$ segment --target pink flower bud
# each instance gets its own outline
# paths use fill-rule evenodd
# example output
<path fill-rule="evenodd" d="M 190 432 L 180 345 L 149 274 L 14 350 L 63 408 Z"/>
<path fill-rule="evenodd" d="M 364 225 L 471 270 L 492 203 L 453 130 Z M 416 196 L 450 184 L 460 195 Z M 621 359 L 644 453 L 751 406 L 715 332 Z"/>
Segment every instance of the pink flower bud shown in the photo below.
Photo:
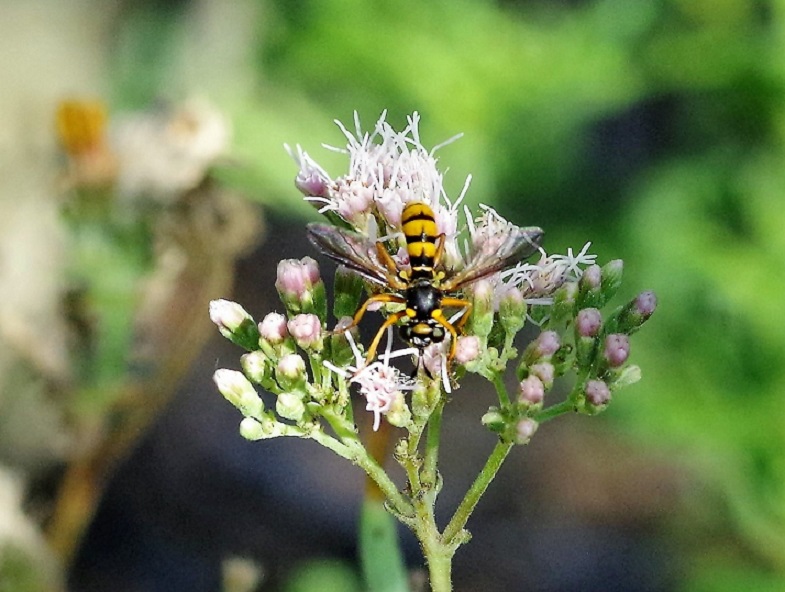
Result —
<path fill-rule="evenodd" d="M 545 388 L 543 382 L 538 376 L 532 374 L 522 381 L 519 388 L 519 401 L 524 404 L 541 404 L 544 398 Z"/>
<path fill-rule="evenodd" d="M 285 316 L 279 313 L 272 312 L 266 315 L 258 327 L 261 337 L 274 345 L 281 343 L 287 337 L 287 322 Z"/>
<path fill-rule="evenodd" d="M 304 272 L 307 278 L 311 285 L 314 285 L 320 281 L 321 281 L 319 268 L 317 261 L 310 257 L 306 256 L 301 259 L 300 262 L 304 269 Z"/>
<path fill-rule="evenodd" d="M 540 363 L 534 364 L 529 368 L 530 374 L 535 376 L 541 380 L 545 388 L 549 389 L 552 387 L 555 375 L 555 370 L 553 364 L 546 362 L 542 362 Z"/>
<path fill-rule="evenodd" d="M 591 380 L 587 382 L 585 389 L 585 393 L 587 401 L 596 406 L 606 405 L 612 396 L 606 383 L 600 380 Z"/>
<path fill-rule="evenodd" d="M 549 358 L 560 348 L 560 342 L 559 335 L 554 331 L 544 331 L 537 337 L 537 352 L 541 358 Z"/>
<path fill-rule="evenodd" d="M 530 418 L 522 418 L 516 425 L 516 435 L 515 439 L 517 444 L 527 444 L 536 432 L 539 424 L 534 420 Z"/>
<path fill-rule="evenodd" d="M 651 291 L 645 291 L 638 295 L 635 301 L 636 310 L 644 319 L 648 319 L 656 309 L 657 303 L 657 299 L 655 293 Z"/>
<path fill-rule="evenodd" d="M 440 343 L 433 343 L 423 350 L 422 358 L 423 364 L 427 371 L 433 376 L 439 376 L 441 369 L 443 353 L 442 344 Z"/>
<path fill-rule="evenodd" d="M 279 262 L 277 270 L 277 279 L 275 285 L 279 293 L 286 297 L 299 299 L 309 292 L 320 279 L 318 265 L 311 257 L 306 257 L 301 260 L 291 259 L 283 260 Z"/>
<path fill-rule="evenodd" d="M 476 336 L 462 336 L 458 338 L 456 345 L 455 360 L 458 363 L 463 365 L 476 359 L 480 353 L 480 339 Z"/>
<path fill-rule="evenodd" d="M 580 282 L 588 288 L 592 289 L 600 288 L 602 275 L 600 266 L 595 264 L 588 267 L 583 272 Z"/>
<path fill-rule="evenodd" d="M 589 308 L 579 311 L 575 321 L 578 334 L 582 337 L 593 337 L 597 335 L 602 324 L 602 317 L 600 311 L 595 308 Z"/>
<path fill-rule="evenodd" d="M 290 333 L 299 347 L 306 349 L 311 348 L 318 344 L 321 336 L 321 324 L 319 318 L 313 314 L 298 314 L 286 324 Z"/>
<path fill-rule="evenodd" d="M 611 334 L 606 337 L 605 344 L 604 355 L 611 367 L 620 367 L 627 359 L 630 352 L 630 345 L 628 336 L 624 334 Z"/>
<path fill-rule="evenodd" d="M 214 300 L 209 303 L 209 314 L 211 319 L 223 332 L 226 331 L 232 333 L 238 330 L 243 322 L 251 319 L 250 315 L 237 303 L 223 299 Z"/>

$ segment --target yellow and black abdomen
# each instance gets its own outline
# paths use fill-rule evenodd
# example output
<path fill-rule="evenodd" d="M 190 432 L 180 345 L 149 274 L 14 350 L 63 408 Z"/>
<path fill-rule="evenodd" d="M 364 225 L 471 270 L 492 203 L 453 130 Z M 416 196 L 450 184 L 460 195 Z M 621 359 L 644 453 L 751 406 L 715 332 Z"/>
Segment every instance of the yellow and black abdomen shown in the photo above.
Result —
<path fill-rule="evenodd" d="M 432 210 L 427 204 L 420 202 L 408 204 L 404 209 L 401 218 L 403 232 L 407 242 L 407 248 L 413 277 L 422 276 L 424 271 L 426 275 L 432 276 L 437 250 L 436 242 L 438 237 L 438 233 L 434 214 Z"/>

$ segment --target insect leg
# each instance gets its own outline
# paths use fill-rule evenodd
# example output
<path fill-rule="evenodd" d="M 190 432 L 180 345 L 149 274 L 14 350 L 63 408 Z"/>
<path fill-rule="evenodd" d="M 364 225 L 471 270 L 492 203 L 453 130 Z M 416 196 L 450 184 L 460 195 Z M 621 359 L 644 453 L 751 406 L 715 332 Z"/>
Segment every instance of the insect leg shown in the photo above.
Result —
<path fill-rule="evenodd" d="M 358 325 L 370 305 L 374 303 L 405 303 L 405 299 L 402 297 L 394 294 L 384 293 L 370 296 L 357 311 L 354 316 L 351 324 L 335 332 L 342 333 Z"/>
<path fill-rule="evenodd" d="M 380 261 L 385 267 L 388 272 L 387 280 L 392 288 L 399 290 L 403 290 L 406 288 L 406 284 L 401 280 L 398 274 L 399 270 L 397 265 L 386 249 L 382 242 L 376 242 L 377 255 Z"/>
<path fill-rule="evenodd" d="M 436 267 L 438 266 L 443 255 L 445 245 L 446 241 L 446 237 L 444 232 L 437 237 L 437 245 L 435 253 L 433 259 L 433 266 Z"/>
<path fill-rule="evenodd" d="M 464 311 L 460 318 L 454 324 L 455 329 L 459 331 L 463 328 L 471 312 L 473 306 L 471 302 L 467 300 L 449 297 L 444 297 L 441 302 L 441 306 L 446 307 L 459 308 L 464 310 Z"/>
<path fill-rule="evenodd" d="M 458 333 L 455 326 L 448 321 L 441 309 L 436 309 L 431 313 L 431 317 L 448 331 L 451 336 L 450 345 L 450 349 L 447 360 L 448 365 L 455 355 Z M 456 300 L 454 299 L 445 299 L 441 302 L 444 303 L 449 300 Z"/>
<path fill-rule="evenodd" d="M 373 359 L 380 341 L 387 329 L 389 327 L 395 324 L 406 315 L 406 311 L 399 311 L 387 317 L 369 346 L 366 355 L 366 364 L 369 364 Z"/>

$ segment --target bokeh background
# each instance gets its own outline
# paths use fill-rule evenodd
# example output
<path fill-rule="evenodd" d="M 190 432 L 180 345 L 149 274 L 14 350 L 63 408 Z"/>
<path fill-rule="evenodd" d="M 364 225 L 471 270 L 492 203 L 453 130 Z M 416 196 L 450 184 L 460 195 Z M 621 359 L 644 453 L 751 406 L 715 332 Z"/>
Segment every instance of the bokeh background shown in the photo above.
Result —
<path fill-rule="evenodd" d="M 0 583 L 0 590 L 190 590 L 358 590 L 353 543 L 362 476 L 310 442 L 244 442 L 237 433 L 238 414 L 215 391 L 210 378 L 215 367 L 236 364 L 239 352 L 213 335 L 206 312 L 209 299 L 233 295 L 257 318 L 276 307 L 273 279 L 277 259 L 313 254 L 301 230 L 315 216 L 292 185 L 296 169 L 282 145 L 299 143 L 335 176 L 348 164 L 320 144 L 344 144 L 334 118 L 351 125 L 354 111 L 368 130 L 384 109 L 396 127 L 417 110 L 425 146 L 464 132 L 464 137 L 439 152 L 449 195 L 458 195 L 468 173 L 474 175 L 467 203 L 489 203 L 518 224 L 543 226 L 549 252 L 592 243 L 600 261 L 626 260 L 622 300 L 645 288 L 657 291 L 660 308 L 632 343 L 632 360 L 643 368 L 643 382 L 625 391 L 598 418 L 568 417 L 543 427 L 529 447 L 516 450 L 469 525 L 476 537 L 456 557 L 455 590 L 780 591 L 785 589 L 785 1 L 779 0 L 483 0 L 364 2 L 358 0 L 71 0 L 5 1 L 0 4 Z M 494 440 L 478 423 L 490 400 L 480 382 L 469 382 L 457 392 L 446 419 L 444 510 L 456 504 Z M 162 174 L 129 181 L 116 168 L 145 159 L 164 165 Z M 416 545 L 402 532 L 412 569 L 420 565 Z M 184 159 L 183 178 L 168 178 Z"/>

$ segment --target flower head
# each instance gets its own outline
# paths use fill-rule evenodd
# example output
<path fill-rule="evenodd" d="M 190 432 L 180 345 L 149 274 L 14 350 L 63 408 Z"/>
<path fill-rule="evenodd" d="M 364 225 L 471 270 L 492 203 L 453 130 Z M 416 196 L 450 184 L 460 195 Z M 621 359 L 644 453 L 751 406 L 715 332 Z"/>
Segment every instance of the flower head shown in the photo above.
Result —
<path fill-rule="evenodd" d="M 377 121 L 371 134 L 363 131 L 356 113 L 354 131 L 349 131 L 341 122 L 335 121 L 347 140 L 346 148 L 326 147 L 331 150 L 347 154 L 350 160 L 348 173 L 334 179 L 298 146 L 293 150 L 287 147 L 300 168 L 295 181 L 296 185 L 305 195 L 305 199 L 314 204 L 323 213 L 330 211 L 336 213 L 360 232 L 367 233 L 371 221 L 371 228 L 381 227 L 399 231 L 402 211 L 408 203 L 419 201 L 429 204 L 436 214 L 438 230 L 449 238 L 456 236 L 458 227 L 457 204 L 449 202 L 444 193 L 442 175 L 436 165 L 435 150 L 457 138 L 452 138 L 429 151 L 422 144 L 419 137 L 419 115 L 415 112 L 408 118 L 406 127 L 401 131 L 397 131 L 387 122 L 385 111 Z M 456 249 L 448 248 L 448 254 Z"/>
<path fill-rule="evenodd" d="M 408 391 L 414 389 L 414 382 L 406 377 L 396 368 L 390 365 L 390 359 L 413 354 L 418 351 L 412 347 L 392 352 L 392 330 L 388 334 L 388 342 L 386 350 L 379 361 L 366 365 L 362 354 L 355 343 L 351 333 L 345 333 L 348 342 L 354 354 L 355 360 L 355 366 L 348 365 L 342 368 L 337 367 L 325 360 L 324 365 L 333 372 L 349 379 L 350 383 L 358 385 L 360 394 L 366 398 L 366 410 L 374 412 L 374 431 L 378 430 L 381 416 L 389 411 L 395 403 L 400 401 L 403 391 Z"/>

